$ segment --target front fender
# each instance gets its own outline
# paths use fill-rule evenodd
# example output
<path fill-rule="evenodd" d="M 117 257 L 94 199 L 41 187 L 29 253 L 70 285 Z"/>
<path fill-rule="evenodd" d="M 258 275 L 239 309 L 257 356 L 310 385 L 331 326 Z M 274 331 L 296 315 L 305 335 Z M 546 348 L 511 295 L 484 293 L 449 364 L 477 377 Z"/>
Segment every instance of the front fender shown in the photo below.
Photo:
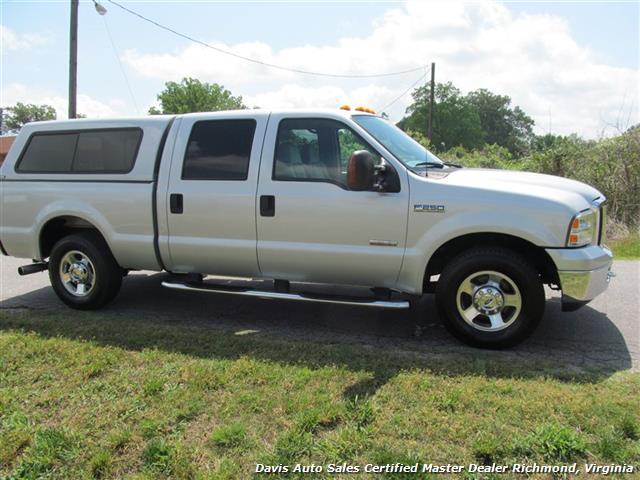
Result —
<path fill-rule="evenodd" d="M 424 225 L 421 234 L 412 233 L 408 237 L 407 246 L 402 268 L 398 280 L 398 288 L 403 291 L 414 294 L 422 294 L 424 276 L 427 264 L 435 252 L 444 244 L 459 237 L 470 234 L 502 234 L 520 238 L 538 246 L 555 246 L 558 241 L 556 229 L 550 227 L 544 223 L 534 223 L 535 228 L 523 228 L 529 224 L 525 221 L 522 216 L 515 213 L 501 212 L 498 216 L 492 211 L 475 211 L 462 211 L 452 214 L 422 213 L 410 212 L 410 216 L 415 218 L 414 224 L 421 222 L 420 218 L 428 217 L 424 221 L 430 225 Z M 433 219 L 439 215 L 442 218 Z"/>

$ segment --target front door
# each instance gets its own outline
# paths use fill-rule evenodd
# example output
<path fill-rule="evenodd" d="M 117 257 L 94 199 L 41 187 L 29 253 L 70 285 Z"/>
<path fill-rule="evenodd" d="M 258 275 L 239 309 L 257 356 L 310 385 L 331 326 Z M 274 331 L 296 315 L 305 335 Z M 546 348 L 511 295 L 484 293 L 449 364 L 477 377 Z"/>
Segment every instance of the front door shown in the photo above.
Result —
<path fill-rule="evenodd" d="M 327 118 L 299 118 L 272 115 L 270 119 L 271 128 L 265 140 L 258 189 L 257 208 L 258 260 L 262 274 L 267 277 L 311 282 L 353 284 L 389 287 L 395 286 L 404 253 L 407 221 L 408 191 L 406 173 L 399 170 L 400 192 L 352 191 L 346 186 L 347 162 L 355 150 L 367 150 L 380 159 L 379 154 L 352 128 L 343 122 Z"/>
<path fill-rule="evenodd" d="M 255 115 L 238 115 L 231 118 L 216 115 L 183 117 L 174 151 L 167 194 L 170 265 L 167 269 L 177 272 L 195 272 L 224 275 L 251 276 L 259 274 L 256 253 L 255 199 L 261 147 L 268 118 L 267 114 L 256 113 Z"/>

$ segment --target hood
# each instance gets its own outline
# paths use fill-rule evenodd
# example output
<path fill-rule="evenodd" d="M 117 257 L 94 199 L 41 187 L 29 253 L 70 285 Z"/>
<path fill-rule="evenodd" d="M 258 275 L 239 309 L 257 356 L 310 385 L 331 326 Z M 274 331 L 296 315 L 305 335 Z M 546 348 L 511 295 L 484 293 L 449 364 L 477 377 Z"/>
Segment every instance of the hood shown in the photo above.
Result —
<path fill-rule="evenodd" d="M 505 170 L 481 169 L 471 169 L 466 168 L 453 170 L 442 181 L 449 184 L 483 189 L 544 198 L 550 200 L 560 201 L 578 210 L 588 208 L 596 198 L 604 196 L 598 190 L 584 183 L 561 177 L 536 173 Z"/>

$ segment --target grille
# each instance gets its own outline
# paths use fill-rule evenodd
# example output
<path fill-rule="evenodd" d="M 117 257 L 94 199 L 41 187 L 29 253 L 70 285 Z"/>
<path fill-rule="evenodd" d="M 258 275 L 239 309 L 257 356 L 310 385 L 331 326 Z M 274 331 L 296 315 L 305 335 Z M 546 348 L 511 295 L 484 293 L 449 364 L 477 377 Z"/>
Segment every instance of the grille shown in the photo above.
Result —
<path fill-rule="evenodd" d="M 607 209 L 606 204 L 603 203 L 599 208 L 599 216 L 598 214 L 599 220 L 598 241 L 598 245 L 604 245 L 606 238 L 606 211 Z"/>

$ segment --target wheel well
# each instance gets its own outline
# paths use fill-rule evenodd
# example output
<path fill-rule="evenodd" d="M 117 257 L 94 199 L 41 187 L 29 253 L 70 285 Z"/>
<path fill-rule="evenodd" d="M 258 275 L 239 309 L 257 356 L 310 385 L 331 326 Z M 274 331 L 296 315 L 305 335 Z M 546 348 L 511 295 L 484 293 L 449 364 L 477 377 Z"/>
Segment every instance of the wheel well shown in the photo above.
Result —
<path fill-rule="evenodd" d="M 447 242 L 438 248 L 431 257 L 427 265 L 423 282 L 423 292 L 434 292 L 437 281 L 431 281 L 431 277 L 440 274 L 447 262 L 462 252 L 471 248 L 483 246 L 498 246 L 510 249 L 525 257 L 538 271 L 543 283 L 559 284 L 556 267 L 553 261 L 542 247 L 537 246 L 530 242 L 521 238 L 505 234 L 491 233 L 476 233 L 457 237 Z"/>
<path fill-rule="evenodd" d="M 71 234 L 79 232 L 94 231 L 104 240 L 104 238 L 98 229 L 88 221 L 74 216 L 61 216 L 50 220 L 44 225 L 40 233 L 39 243 L 41 259 L 44 259 L 50 256 L 53 246 L 62 238 Z"/>

